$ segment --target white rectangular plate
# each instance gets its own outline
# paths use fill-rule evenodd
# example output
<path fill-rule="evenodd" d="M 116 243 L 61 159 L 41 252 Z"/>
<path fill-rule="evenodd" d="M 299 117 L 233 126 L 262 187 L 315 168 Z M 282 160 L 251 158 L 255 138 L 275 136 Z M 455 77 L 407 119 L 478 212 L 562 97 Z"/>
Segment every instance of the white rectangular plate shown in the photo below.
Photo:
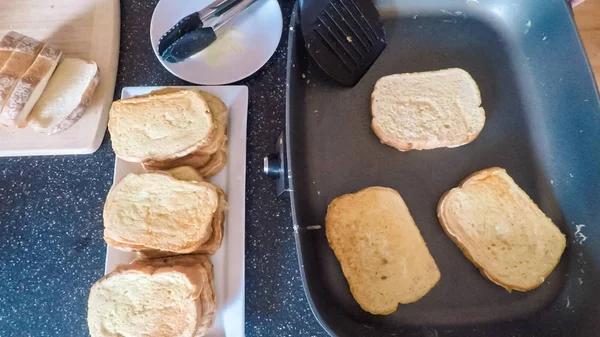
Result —
<path fill-rule="evenodd" d="M 120 29 L 120 3 L 116 0 L 91 0 L 85 1 L 55 0 L 51 2 L 44 0 L 30 0 L 28 1 L 0 1 L 0 38 L 8 31 L 13 30 L 39 40 L 57 45 L 63 52 L 63 57 L 77 57 L 97 62 L 100 74 L 100 80 L 89 106 L 79 121 L 70 128 L 60 133 L 53 135 L 40 134 L 29 128 L 20 128 L 0 126 L 0 157 L 11 156 L 86 154 L 95 152 L 99 148 L 105 134 L 108 114 L 114 94 L 118 60 Z"/>
<path fill-rule="evenodd" d="M 245 260 L 245 197 L 246 135 L 248 104 L 248 88 L 244 86 L 191 86 L 182 88 L 200 89 L 218 96 L 228 107 L 228 163 L 219 174 L 210 181 L 223 189 L 228 196 L 229 209 L 226 215 L 224 237 L 221 247 L 215 255 L 211 256 L 211 260 L 214 266 L 215 290 L 217 297 L 217 317 L 214 327 L 208 332 L 207 337 L 243 337 L 245 333 L 244 299 L 245 293 L 244 274 Z M 117 250 L 111 247 L 107 247 L 105 274 L 110 273 L 120 264 L 128 264 L 136 258 L 136 253 Z M 141 164 L 123 161 L 117 157 L 115 164 L 114 181 L 115 183 L 129 173 L 140 173 L 145 172 Z M 121 95 L 123 99 L 148 93 L 164 87 L 124 87 Z"/>

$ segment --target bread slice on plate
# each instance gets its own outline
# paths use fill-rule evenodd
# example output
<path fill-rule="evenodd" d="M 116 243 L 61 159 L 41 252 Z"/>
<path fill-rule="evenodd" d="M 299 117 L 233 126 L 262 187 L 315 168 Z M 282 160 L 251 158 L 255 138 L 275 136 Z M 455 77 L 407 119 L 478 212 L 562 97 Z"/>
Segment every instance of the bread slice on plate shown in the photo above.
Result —
<path fill-rule="evenodd" d="M 4 35 L 0 41 L 0 70 L 8 60 L 12 54 L 16 49 L 19 43 L 25 36 L 19 33 L 13 31 L 9 31 Z"/>
<path fill-rule="evenodd" d="M 34 39 L 27 37 L 23 37 L 17 45 L 15 49 L 0 70 L 0 109 L 2 109 L 6 104 L 15 87 L 23 75 L 34 61 L 44 44 Z M 11 121 L 6 120 L 1 114 L 0 122 L 6 125 L 12 124 Z"/>
<path fill-rule="evenodd" d="M 481 106 L 481 96 L 477 85 L 473 79 L 465 70 L 455 68 L 438 71 L 389 75 L 381 78 L 376 83 L 371 98 L 372 120 L 372 128 L 382 143 L 392 146 L 401 151 L 431 149 L 443 147 L 457 147 L 471 142 L 479 135 L 485 123 L 485 112 Z"/>
<path fill-rule="evenodd" d="M 440 272 L 405 203 L 397 191 L 383 187 L 370 187 L 353 194 L 346 194 L 335 199 L 329 204 L 325 222 L 327 239 L 341 265 L 343 273 L 347 280 L 352 294 L 362 309 L 373 314 L 385 315 L 396 311 L 398 303 L 405 304 L 415 302 L 427 294 L 440 279 Z"/>
<path fill-rule="evenodd" d="M 148 170 L 164 170 L 184 165 L 193 167 L 201 171 L 204 177 L 208 177 L 216 175 L 226 164 L 227 120 L 228 108 L 216 95 L 201 91 L 197 91 L 205 100 L 212 115 L 213 121 L 215 126 L 203 145 L 187 155 L 180 157 L 174 155 L 165 160 L 156 160 L 148 159 L 141 161 L 144 168 Z M 148 97 L 176 93 L 185 89 L 173 88 L 166 88 L 154 91 L 147 95 L 137 97 Z M 225 148 L 225 152 L 221 151 Z"/>
<path fill-rule="evenodd" d="M 14 89 L 0 113 L 2 119 L 19 127 L 25 127 L 27 124 L 27 118 L 36 103 L 42 94 L 57 66 L 63 52 L 55 46 L 46 43 L 32 64 L 27 70 L 16 85 Z"/>
<path fill-rule="evenodd" d="M 214 255 L 221 246 L 224 232 L 225 215 L 228 208 L 227 197 L 223 190 L 215 186 L 219 197 L 218 207 L 215 213 L 211 224 L 212 232 L 208 240 L 193 252 Z M 197 170 L 189 166 L 182 166 L 166 171 L 178 180 L 189 181 L 203 181 L 203 177 L 199 174 Z M 175 255 L 171 252 L 158 250 L 142 250 L 142 255 L 148 257 L 161 257 Z"/>
<path fill-rule="evenodd" d="M 119 336 L 142 337 L 148 336 L 159 337 L 202 337 L 214 323 L 217 305 L 216 295 L 214 291 L 214 277 L 212 264 L 205 255 L 188 255 L 177 257 L 135 261 L 131 264 L 120 266 L 113 272 L 100 279 L 92 286 L 88 301 L 88 312 L 87 316 L 90 335 L 94 337 L 115 337 Z"/>
<path fill-rule="evenodd" d="M 107 243 L 115 248 L 147 252 L 159 251 L 174 254 L 185 254 L 194 252 L 211 238 L 214 218 L 219 206 L 219 193 L 217 187 L 207 182 L 185 181 L 179 180 L 167 173 L 161 172 L 151 172 L 142 174 L 129 174 L 111 188 L 104 207 L 104 237 Z"/>
<path fill-rule="evenodd" d="M 195 151 L 209 142 L 211 133 L 215 127 L 212 114 L 206 101 L 198 91 L 192 90 L 179 90 L 172 92 L 167 92 L 160 94 L 152 94 L 113 102 L 109 115 L 108 127 L 111 135 L 113 148 L 117 155 L 124 160 L 133 162 L 154 161 L 165 161 L 182 157 Z"/>
<path fill-rule="evenodd" d="M 443 195 L 438 205 L 438 217 L 445 232 L 458 246 L 469 260 L 478 268 L 485 277 L 508 290 L 528 291 L 540 286 L 558 263 L 566 245 L 565 236 L 552 221 L 539 208 L 502 168 L 494 167 L 477 172 L 468 177 L 457 187 Z"/>
<path fill-rule="evenodd" d="M 99 71 L 96 63 L 76 58 L 65 58 L 59 64 L 44 91 L 31 112 L 29 119 L 29 124 L 35 131 L 48 134 L 55 134 L 63 131 L 69 128 L 73 125 L 80 119 L 91 102 L 95 90 L 99 81 Z"/>

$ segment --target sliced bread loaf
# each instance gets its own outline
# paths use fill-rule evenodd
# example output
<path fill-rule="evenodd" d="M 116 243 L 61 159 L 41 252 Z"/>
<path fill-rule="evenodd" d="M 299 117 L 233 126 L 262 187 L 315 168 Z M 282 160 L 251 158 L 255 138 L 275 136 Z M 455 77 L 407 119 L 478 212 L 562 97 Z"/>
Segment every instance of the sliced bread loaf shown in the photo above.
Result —
<path fill-rule="evenodd" d="M 0 41 L 0 70 L 8 60 L 12 54 L 16 49 L 19 43 L 25 36 L 19 33 L 12 31 L 10 31 L 4 35 Z"/>
<path fill-rule="evenodd" d="M 362 308 L 373 314 L 389 314 L 395 311 L 399 303 L 405 304 L 417 301 L 429 292 L 439 280 L 440 272 L 402 198 L 395 190 L 383 187 L 370 187 L 353 194 L 347 194 L 335 199 L 329 204 L 325 222 L 327 239 L 341 265 L 344 274 L 349 284 L 351 293 Z"/>
<path fill-rule="evenodd" d="M 458 187 L 451 190 L 442 196 L 438 206 L 438 217 L 445 232 L 458 246 L 469 260 L 479 268 L 482 274 L 493 282 L 509 290 L 528 291 L 541 285 L 557 264 L 565 248 L 566 242 L 565 237 L 557 227 L 539 208 L 502 168 L 494 167 L 477 172 L 466 178 Z"/>
<path fill-rule="evenodd" d="M 219 196 L 217 187 L 207 182 L 184 181 L 176 179 L 168 173 L 157 172 L 140 174 L 129 174 L 111 188 L 104 207 L 104 237 L 109 245 L 126 250 L 151 251 L 158 251 L 182 254 L 194 252 L 211 237 L 214 217 L 219 205 Z"/>
<path fill-rule="evenodd" d="M 6 104 L 5 104 L 0 113 L 2 119 L 19 127 L 25 127 L 27 124 L 27 119 L 33 107 L 41 96 L 57 66 L 63 51 L 52 45 L 46 43 L 32 64 L 27 70 L 16 85 Z"/>
<path fill-rule="evenodd" d="M 207 103 L 199 92 L 194 90 L 179 90 L 177 91 L 168 91 L 114 102 L 110 110 L 108 127 L 111 134 L 113 148 L 117 155 L 125 160 L 134 162 L 153 161 L 165 161 L 182 157 L 195 151 L 209 142 L 211 133 L 215 127 L 212 114 Z"/>
<path fill-rule="evenodd" d="M 42 94 L 30 113 L 29 120 L 29 124 L 35 131 L 48 134 L 55 134 L 63 131 L 69 128 L 79 120 L 91 102 L 95 90 L 99 81 L 99 71 L 96 63 L 76 58 L 65 58 L 59 64 Z"/>
<path fill-rule="evenodd" d="M 0 110 L 5 106 L 15 87 L 23 75 L 34 61 L 44 44 L 34 39 L 27 37 L 23 37 L 17 45 L 15 49 L 0 70 Z M 11 125 L 12 121 L 7 119 L 0 113 L 0 122 L 6 125 Z"/>
<path fill-rule="evenodd" d="M 418 73 L 397 74 L 383 77 L 376 82 L 371 98 L 372 118 L 372 128 L 382 143 L 392 146 L 401 151 L 429 149 L 444 147 L 457 147 L 473 141 L 480 134 L 485 122 L 485 113 L 481 106 L 481 98 L 477 84 L 467 72 L 461 69 L 455 68 L 437 71 Z"/>
<path fill-rule="evenodd" d="M 88 301 L 88 326 L 91 337 L 118 337 L 122 336 L 137 337 L 151 336 L 156 337 L 203 337 L 214 322 L 217 304 L 214 289 L 214 278 L 212 265 L 206 256 L 198 255 L 189 255 L 178 257 L 135 261 L 129 265 L 121 266 L 95 283 L 91 289 Z"/>

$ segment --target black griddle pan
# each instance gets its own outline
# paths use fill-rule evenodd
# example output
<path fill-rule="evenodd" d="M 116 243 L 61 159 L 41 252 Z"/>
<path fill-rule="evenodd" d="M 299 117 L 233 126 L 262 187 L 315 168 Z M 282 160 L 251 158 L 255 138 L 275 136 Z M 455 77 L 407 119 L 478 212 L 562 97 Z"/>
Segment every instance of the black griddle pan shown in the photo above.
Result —
<path fill-rule="evenodd" d="M 329 79 L 309 60 L 300 34 L 297 13 L 292 18 L 289 37 L 286 143 L 287 165 L 282 172 L 288 176 L 299 263 L 306 294 L 315 316 L 329 334 L 339 336 L 503 336 L 600 336 L 600 265 L 600 105 L 597 88 L 568 4 L 560 0 L 462 0 L 458 1 L 420 0 L 416 1 L 377 1 L 388 38 L 388 46 L 361 81 L 353 88 L 342 87 Z M 442 230 L 436 216 L 436 206 L 441 195 L 472 173 L 493 166 L 503 167 L 567 236 L 567 248 L 559 264 L 541 287 L 529 292 L 508 292 L 484 278 Z M 376 316 L 362 311 L 351 295 L 340 266 L 326 240 L 324 222 L 327 206 L 335 197 L 375 185 L 393 187 L 402 195 L 441 272 L 441 281 L 423 298 L 414 304 L 402 305 L 392 315 Z M 488 122 L 476 141 L 458 148 L 402 152 L 380 143 L 370 127 L 370 94 L 377 79 L 388 74 L 437 70 L 456 66 L 467 70 L 479 85 Z"/>

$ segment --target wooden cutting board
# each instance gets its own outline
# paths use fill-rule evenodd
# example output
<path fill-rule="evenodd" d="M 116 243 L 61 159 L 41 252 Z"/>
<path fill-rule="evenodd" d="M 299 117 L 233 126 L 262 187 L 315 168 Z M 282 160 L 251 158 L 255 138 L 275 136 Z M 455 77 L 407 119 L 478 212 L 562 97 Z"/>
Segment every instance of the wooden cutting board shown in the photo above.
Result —
<path fill-rule="evenodd" d="M 589 0 L 574 8 L 575 19 L 589 59 L 595 75 L 597 83 L 600 87 L 600 1 L 596 0 Z"/>
<path fill-rule="evenodd" d="M 36 133 L 29 128 L 19 129 L 0 126 L 0 156 L 71 154 L 93 153 L 100 145 L 106 130 L 108 111 L 113 99 L 117 71 L 120 33 L 120 4 L 118 0 L 24 0 L 10 1 L 0 1 L 0 36 L 11 30 L 21 33 L 39 40 L 55 44 L 63 50 L 63 57 L 70 56 L 96 61 L 100 70 L 100 80 L 90 106 L 80 120 L 71 128 L 61 133 L 49 136 Z"/>

